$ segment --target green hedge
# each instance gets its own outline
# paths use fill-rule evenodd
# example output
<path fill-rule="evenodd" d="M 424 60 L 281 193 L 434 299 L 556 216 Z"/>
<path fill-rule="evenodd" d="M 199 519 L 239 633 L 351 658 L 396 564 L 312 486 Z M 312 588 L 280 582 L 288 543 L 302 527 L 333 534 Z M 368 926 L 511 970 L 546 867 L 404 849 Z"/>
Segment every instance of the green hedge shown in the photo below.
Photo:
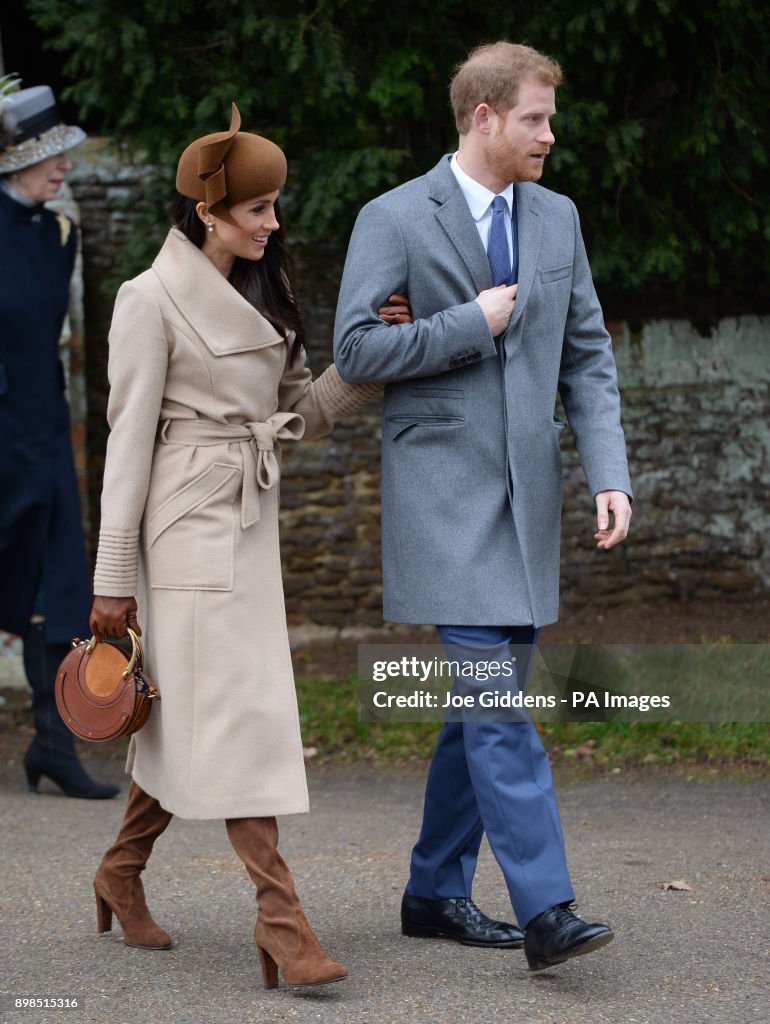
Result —
<path fill-rule="evenodd" d="M 770 24 L 765 5 L 741 0 L 550 0 L 546 3 L 493 0 L 479 6 L 453 0 L 331 0 L 306 3 L 289 0 L 143 0 L 28 0 L 28 7 L 52 46 L 67 53 L 72 96 L 85 114 L 102 116 L 104 131 L 124 139 L 171 168 L 183 144 L 203 132 L 226 128 L 230 100 L 238 100 L 246 128 L 263 132 L 285 146 L 293 164 L 291 221 L 295 237 L 345 240 L 357 210 L 368 197 L 428 168 L 455 140 L 447 99 L 447 82 L 454 65 L 477 43 L 505 37 L 528 43 L 556 57 L 564 66 L 567 81 L 560 91 L 557 140 L 543 184 L 572 196 L 579 205 L 596 278 L 604 294 L 651 296 L 632 305 L 644 316 L 663 295 L 670 311 L 683 300 L 695 311 L 712 308 L 720 314 L 769 309 L 767 243 L 770 238 L 767 95 L 770 90 Z"/>

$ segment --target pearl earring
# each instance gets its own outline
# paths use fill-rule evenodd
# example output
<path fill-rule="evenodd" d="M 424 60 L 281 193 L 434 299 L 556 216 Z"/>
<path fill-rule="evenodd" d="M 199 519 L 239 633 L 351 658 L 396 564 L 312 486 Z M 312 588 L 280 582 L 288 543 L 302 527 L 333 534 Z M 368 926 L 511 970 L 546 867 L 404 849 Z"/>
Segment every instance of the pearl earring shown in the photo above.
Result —
<path fill-rule="evenodd" d="M 214 225 L 211 221 L 207 223 L 207 229 L 210 234 L 214 231 Z"/>

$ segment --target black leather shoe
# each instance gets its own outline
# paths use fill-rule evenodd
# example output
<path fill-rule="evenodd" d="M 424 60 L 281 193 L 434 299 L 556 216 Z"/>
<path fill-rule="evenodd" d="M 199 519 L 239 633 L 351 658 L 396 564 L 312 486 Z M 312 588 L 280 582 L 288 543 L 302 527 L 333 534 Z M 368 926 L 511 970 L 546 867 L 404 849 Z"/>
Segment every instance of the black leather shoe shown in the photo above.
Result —
<path fill-rule="evenodd" d="M 566 906 L 559 905 L 545 911 L 531 920 L 527 926 L 524 948 L 530 971 L 537 971 L 566 961 L 571 958 L 591 952 L 609 943 L 615 936 L 608 926 L 601 924 L 588 924 L 579 918 Z"/>
<path fill-rule="evenodd" d="M 401 910 L 402 934 L 411 937 L 443 937 L 452 939 L 466 945 L 481 947 L 510 948 L 521 947 L 524 941 L 524 933 L 515 925 L 493 920 L 483 914 L 470 898 L 462 897 L 439 900 L 431 900 L 404 893 Z"/>

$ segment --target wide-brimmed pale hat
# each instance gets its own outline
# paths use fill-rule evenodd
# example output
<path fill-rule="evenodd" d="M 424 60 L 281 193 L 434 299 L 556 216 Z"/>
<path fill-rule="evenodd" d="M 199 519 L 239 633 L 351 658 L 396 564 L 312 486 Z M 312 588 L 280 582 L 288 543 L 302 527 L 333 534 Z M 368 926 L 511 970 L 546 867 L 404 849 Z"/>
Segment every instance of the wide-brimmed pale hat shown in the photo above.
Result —
<path fill-rule="evenodd" d="M 287 162 L 282 150 L 270 140 L 255 134 L 239 131 L 241 120 L 237 106 L 232 103 L 230 130 L 207 135 L 189 144 L 180 157 L 176 179 L 177 190 L 183 195 L 206 203 L 210 212 L 216 217 L 235 225 L 227 207 L 267 194 L 283 187 L 287 176 Z"/>
<path fill-rule="evenodd" d="M 52 90 L 46 85 L 8 91 L 14 85 L 8 77 L 0 83 L 0 126 L 3 138 L 3 145 L 0 149 L 0 175 L 23 169 L 52 156 L 58 155 L 75 147 L 85 140 L 86 134 L 79 126 L 69 126 L 63 123 Z"/>

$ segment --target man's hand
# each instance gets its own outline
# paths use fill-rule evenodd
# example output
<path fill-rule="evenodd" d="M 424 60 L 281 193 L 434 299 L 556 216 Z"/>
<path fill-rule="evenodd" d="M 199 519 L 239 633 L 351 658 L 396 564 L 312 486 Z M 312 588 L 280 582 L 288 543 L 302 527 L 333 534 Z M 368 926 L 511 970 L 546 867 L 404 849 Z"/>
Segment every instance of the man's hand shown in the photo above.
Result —
<path fill-rule="evenodd" d="M 138 624 L 137 617 L 137 603 L 135 598 L 96 596 L 93 603 L 89 624 L 93 635 L 99 640 L 105 636 L 123 637 L 127 635 L 127 629 L 131 628 L 137 635 L 141 637 L 141 629 Z"/>
<path fill-rule="evenodd" d="M 380 319 L 389 324 L 409 324 L 413 323 L 413 318 L 408 296 L 396 293 L 389 296 L 387 300 L 388 305 L 381 306 L 378 310 L 378 315 Z"/>
<path fill-rule="evenodd" d="M 496 287 L 482 291 L 475 300 L 481 307 L 493 338 L 499 336 L 506 330 L 513 312 L 518 285 L 514 284 L 510 286 L 500 285 Z"/>
<path fill-rule="evenodd" d="M 628 533 L 632 511 L 628 495 L 621 491 L 604 491 L 596 494 L 595 501 L 597 512 L 597 531 L 594 535 L 598 548 L 606 550 L 623 541 Z M 613 524 L 610 530 L 610 512 L 613 517 Z"/>

